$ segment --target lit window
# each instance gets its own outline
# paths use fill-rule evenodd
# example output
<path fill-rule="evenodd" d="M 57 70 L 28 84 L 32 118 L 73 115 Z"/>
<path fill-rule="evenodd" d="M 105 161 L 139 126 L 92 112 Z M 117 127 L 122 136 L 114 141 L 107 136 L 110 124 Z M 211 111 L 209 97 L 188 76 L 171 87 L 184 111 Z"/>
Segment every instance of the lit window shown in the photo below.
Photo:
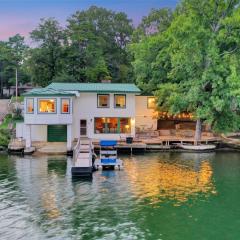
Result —
<path fill-rule="evenodd" d="M 156 107 L 156 98 L 154 97 L 148 97 L 147 100 L 147 108 L 150 109 L 155 109 Z"/>
<path fill-rule="evenodd" d="M 105 94 L 106 95 L 98 95 L 98 107 L 101 108 L 108 108 L 109 106 L 109 95 Z"/>
<path fill-rule="evenodd" d="M 56 113 L 56 99 L 39 99 L 38 102 L 38 112 L 41 113 Z"/>
<path fill-rule="evenodd" d="M 61 99 L 61 113 L 70 113 L 70 99 Z"/>
<path fill-rule="evenodd" d="M 114 95 L 115 101 L 114 99 L 115 104 L 115 108 L 125 108 L 126 106 L 126 95 Z"/>
<path fill-rule="evenodd" d="M 108 118 L 102 117 L 104 118 L 95 118 L 95 133 L 98 134 L 108 134 L 131 133 L 131 119 L 129 118 L 116 118 L 110 117 L 112 118 Z"/>
<path fill-rule="evenodd" d="M 28 100 L 27 98 L 27 113 L 34 113 L 34 99 L 33 98 L 29 98 Z"/>

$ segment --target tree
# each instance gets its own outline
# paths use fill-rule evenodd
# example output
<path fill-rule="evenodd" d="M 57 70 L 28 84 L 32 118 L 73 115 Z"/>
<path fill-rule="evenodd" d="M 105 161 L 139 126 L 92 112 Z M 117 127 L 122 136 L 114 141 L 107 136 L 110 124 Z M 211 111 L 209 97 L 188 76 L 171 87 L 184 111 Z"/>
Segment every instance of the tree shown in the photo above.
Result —
<path fill-rule="evenodd" d="M 6 69 L 9 64 L 10 64 L 9 60 L 11 55 L 11 50 L 7 44 L 6 42 L 0 41 L 0 77 L 1 85 L 0 83 L 1 89 L 1 99 L 3 96 L 3 87 L 8 83 L 8 79 L 6 75 Z"/>
<path fill-rule="evenodd" d="M 129 50 L 134 57 L 134 61 L 132 63 L 134 70 L 134 75 L 137 85 L 141 88 L 144 93 L 152 93 L 157 89 L 159 84 L 167 81 L 167 72 L 169 71 L 169 67 L 168 55 L 164 53 L 164 49 L 167 44 L 164 39 L 162 39 L 161 35 L 154 35 L 143 38 L 140 42 L 129 45 Z M 165 61 L 158 62 L 158 58 L 165 59 Z"/>
<path fill-rule="evenodd" d="M 24 69 L 24 64 L 27 56 L 27 52 L 29 48 L 25 43 L 25 41 L 24 37 L 18 34 L 17 34 L 12 37 L 10 37 L 7 43 L 7 44 L 11 50 L 11 64 L 10 68 L 12 73 L 12 76 L 10 80 L 9 78 L 9 83 L 10 85 L 14 85 L 16 80 L 15 71 L 17 71 L 18 76 L 18 80 L 20 83 L 24 83 L 29 81 L 29 76 L 27 73 L 25 67 Z"/>
<path fill-rule="evenodd" d="M 173 13 L 171 9 L 167 8 L 163 8 L 159 9 L 152 9 L 149 14 L 148 16 L 143 17 L 141 22 L 139 25 L 135 30 L 133 36 L 133 40 L 134 42 L 138 42 L 143 38 L 147 36 L 154 35 L 165 31 L 170 25 L 172 21 L 173 17 Z"/>
<path fill-rule="evenodd" d="M 41 86 L 46 86 L 51 82 L 63 72 L 63 66 L 64 50 L 63 46 L 66 39 L 64 30 L 60 26 L 58 22 L 53 18 L 47 19 L 41 19 L 41 21 L 37 28 L 30 33 L 31 38 L 36 45 L 38 46 L 30 50 L 29 55 L 28 64 L 28 68 L 31 73 L 32 79 L 35 83 Z"/>
<path fill-rule="evenodd" d="M 3 42 L 2 40 L 0 43 L 0 68 L 1 90 L 1 97 L 3 97 L 3 91 L 2 91 L 4 86 L 8 88 L 13 85 L 15 84 L 15 77 L 16 69 L 18 69 L 19 82 L 23 83 L 29 81 L 29 77 L 26 71 L 25 70 L 23 65 L 26 58 L 26 53 L 28 49 L 28 47 L 25 43 L 24 41 L 24 37 L 23 37 L 18 34 L 16 36 L 10 37 L 8 41 Z"/>
<path fill-rule="evenodd" d="M 66 64 L 68 74 L 73 76 L 78 82 L 98 81 L 102 78 L 107 78 L 111 77 L 115 82 L 126 81 L 125 77 L 129 77 L 132 71 L 129 56 L 126 50 L 126 45 L 129 43 L 133 29 L 131 22 L 124 13 L 118 13 L 97 7 L 93 6 L 85 11 L 79 11 L 72 15 L 68 20 L 67 33 L 68 37 L 67 60 L 68 64 Z"/>
<path fill-rule="evenodd" d="M 239 1 L 227 0 L 209 0 L 211 1 L 184 0 L 180 5 L 169 28 L 158 36 L 156 46 L 158 45 L 159 49 L 149 64 L 152 68 L 151 78 L 150 81 L 163 70 L 163 75 L 159 77 L 159 82 L 155 93 L 158 98 L 158 105 L 160 109 L 164 108 L 174 114 L 184 111 L 188 111 L 193 113 L 196 119 L 196 125 L 195 142 L 197 143 L 201 137 L 201 127 L 203 122 L 211 125 L 213 130 L 217 132 L 227 132 L 239 129 L 240 123 L 239 118 L 240 102 L 239 93 L 240 81 L 239 77 L 240 71 L 239 56 L 240 58 L 240 17 Z M 152 39 L 151 37 L 146 42 L 147 46 Z M 139 63 L 136 58 L 134 64 Z"/>

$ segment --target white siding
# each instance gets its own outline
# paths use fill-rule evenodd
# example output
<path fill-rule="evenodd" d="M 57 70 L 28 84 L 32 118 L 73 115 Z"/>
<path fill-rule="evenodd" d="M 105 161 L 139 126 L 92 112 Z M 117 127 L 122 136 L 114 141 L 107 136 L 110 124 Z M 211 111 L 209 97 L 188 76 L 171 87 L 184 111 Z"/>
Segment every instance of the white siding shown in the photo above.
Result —
<path fill-rule="evenodd" d="M 16 123 L 16 137 L 19 138 L 25 138 L 25 133 L 24 135 L 25 131 L 25 125 L 22 121 L 21 123 Z"/>
<path fill-rule="evenodd" d="M 154 116 L 156 115 L 155 111 L 152 109 L 148 109 L 147 104 L 147 102 L 148 96 L 136 96 L 136 110 L 135 123 L 136 127 L 143 128 L 151 128 L 154 130 L 158 129 L 157 128 L 157 120 Z"/>
<path fill-rule="evenodd" d="M 72 98 L 68 97 L 61 97 L 64 98 L 70 98 L 70 114 L 62 114 L 61 111 L 61 98 L 59 97 L 35 97 L 34 100 L 34 113 L 26 113 L 25 111 L 24 118 L 25 124 L 71 124 L 72 122 Z M 50 98 L 56 98 L 57 100 L 57 112 L 55 113 L 38 113 L 38 99 L 48 99 Z M 26 102 L 27 97 L 26 99 L 25 97 L 25 110 L 27 109 Z"/>
<path fill-rule="evenodd" d="M 34 141 L 47 141 L 47 125 L 31 125 L 30 129 L 31 133 L 31 140 Z M 26 125 L 23 123 L 17 123 L 16 126 L 16 137 L 18 138 L 22 138 L 26 139 Z"/>
<path fill-rule="evenodd" d="M 32 141 L 47 141 L 47 125 L 31 125 L 31 137 Z"/>
<path fill-rule="evenodd" d="M 56 124 L 64 124 L 68 125 L 72 132 L 69 136 L 72 140 L 79 138 L 80 134 L 80 119 L 87 119 L 87 131 L 88 137 L 95 139 L 118 139 L 123 138 L 130 135 L 134 137 L 135 135 L 135 94 L 126 94 L 126 108 L 122 109 L 114 108 L 114 93 L 110 94 L 110 108 L 97 108 L 97 93 L 81 93 L 78 97 L 71 98 L 71 110 L 70 114 L 61 114 L 61 98 L 57 97 L 57 114 L 39 114 L 37 110 L 37 99 L 39 98 L 34 98 L 34 114 L 24 114 L 25 120 L 25 124 L 31 125 L 31 137 L 32 141 L 47 141 L 47 125 Z M 131 134 L 94 134 L 94 117 L 118 117 L 131 118 Z M 24 126 L 20 127 L 19 125 L 18 135 L 24 137 Z M 25 110 L 26 108 L 26 98 L 25 100 Z"/>
<path fill-rule="evenodd" d="M 110 94 L 110 108 L 97 108 L 97 93 L 81 93 L 79 97 L 74 100 L 73 115 L 73 138 L 78 138 L 80 134 L 80 119 L 86 119 L 88 126 L 88 137 L 96 139 L 120 139 L 120 136 L 126 137 L 126 134 L 94 134 L 94 117 L 121 117 L 132 118 L 132 124 L 131 131 L 132 129 L 131 135 L 134 136 L 135 134 L 135 128 L 134 124 L 135 114 L 135 94 L 126 94 L 126 108 L 120 109 L 114 108 L 114 94 Z"/>

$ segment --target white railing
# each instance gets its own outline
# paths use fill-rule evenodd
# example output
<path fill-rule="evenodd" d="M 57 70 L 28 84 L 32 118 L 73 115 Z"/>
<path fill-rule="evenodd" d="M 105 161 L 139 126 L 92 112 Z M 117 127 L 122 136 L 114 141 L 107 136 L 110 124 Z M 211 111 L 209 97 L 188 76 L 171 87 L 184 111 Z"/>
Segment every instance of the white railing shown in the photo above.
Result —
<path fill-rule="evenodd" d="M 77 143 L 73 150 L 73 157 L 74 165 L 75 167 L 77 162 L 79 159 L 77 158 L 82 158 L 80 160 L 83 166 L 84 167 L 88 166 L 88 167 L 92 166 L 92 141 L 89 139 L 84 140 L 87 141 L 89 142 L 86 144 L 81 144 L 85 142 L 84 141 L 82 138 L 82 140 L 79 138 Z M 84 149 L 84 146 L 88 146 L 86 147 Z M 88 154 L 86 159 L 86 156 L 85 155 Z M 85 160 L 88 158 L 88 161 Z M 79 167 L 81 167 L 80 165 Z"/>
<path fill-rule="evenodd" d="M 80 151 L 80 138 L 79 138 L 77 143 L 73 150 L 73 155 L 74 165 L 77 159 L 78 154 Z"/>

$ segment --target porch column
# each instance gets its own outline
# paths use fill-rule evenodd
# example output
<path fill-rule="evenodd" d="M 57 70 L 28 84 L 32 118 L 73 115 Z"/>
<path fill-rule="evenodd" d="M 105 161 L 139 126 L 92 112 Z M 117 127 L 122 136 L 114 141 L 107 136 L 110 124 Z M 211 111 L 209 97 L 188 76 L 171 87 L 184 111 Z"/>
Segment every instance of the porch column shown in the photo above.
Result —
<path fill-rule="evenodd" d="M 131 121 L 130 125 L 131 123 L 131 136 L 134 137 L 135 137 L 135 117 L 132 117 L 130 121 Z"/>
<path fill-rule="evenodd" d="M 25 132 L 26 136 L 25 134 L 26 138 L 26 140 L 25 138 L 26 142 L 26 148 L 30 148 L 31 146 L 31 125 L 27 124 L 26 127 L 26 134 Z"/>
<path fill-rule="evenodd" d="M 67 125 L 67 149 L 68 151 L 72 150 L 72 125 Z"/>

